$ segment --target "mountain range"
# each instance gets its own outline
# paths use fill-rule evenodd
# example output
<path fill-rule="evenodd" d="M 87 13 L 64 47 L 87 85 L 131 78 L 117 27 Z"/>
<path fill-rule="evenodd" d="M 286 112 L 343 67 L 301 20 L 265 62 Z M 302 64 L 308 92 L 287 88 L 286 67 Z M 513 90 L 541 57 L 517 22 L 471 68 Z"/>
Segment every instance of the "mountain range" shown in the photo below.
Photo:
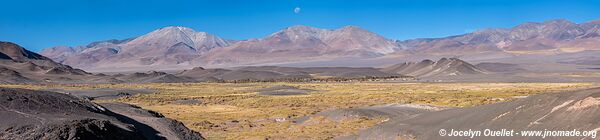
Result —
<path fill-rule="evenodd" d="M 578 24 L 565 20 L 552 20 L 540 23 L 530 22 L 521 24 L 512 28 L 506 29 L 486 29 L 467 34 L 442 38 L 430 39 L 418 39 L 402 41 L 398 44 L 411 48 L 414 48 L 416 52 L 423 53 L 452 53 L 463 54 L 501 51 L 511 53 L 555 53 L 576 52 L 586 50 L 596 50 L 600 49 L 596 44 L 600 38 L 600 20 L 596 20 L 589 22 Z"/>
<path fill-rule="evenodd" d="M 0 77 L 1 75 L 0 83 L 94 83 L 175 83 L 198 82 L 236 82 L 259 81 L 312 81 L 335 80 L 362 80 L 385 79 L 412 80 L 416 78 L 465 75 L 478 75 L 487 74 L 486 71 L 481 69 L 474 65 L 456 58 L 443 58 L 437 61 L 426 60 L 419 62 L 407 62 L 383 68 L 363 67 L 294 67 L 272 66 L 257 66 L 235 67 L 227 69 L 217 68 L 209 68 L 197 67 L 176 72 L 151 71 L 120 74 L 108 74 L 98 73 L 92 74 L 80 69 L 76 69 L 66 65 L 58 63 L 49 58 L 28 50 L 16 44 L 9 42 L 0 42 Z M 69 50 L 69 48 L 62 48 Z"/>
<path fill-rule="evenodd" d="M 600 20 L 578 24 L 565 20 L 552 20 L 540 23 L 529 22 L 510 28 L 485 29 L 461 35 L 439 38 L 414 39 L 401 41 L 389 39 L 367 30 L 352 26 L 348 26 L 333 30 L 302 26 L 295 26 L 289 27 L 262 38 L 237 41 L 224 39 L 205 32 L 200 32 L 184 27 L 165 27 L 138 37 L 120 40 L 111 40 L 95 42 L 85 46 L 70 47 L 60 46 L 42 50 L 41 54 L 61 63 L 92 71 L 115 70 L 155 69 L 159 70 L 170 69 L 187 69 L 198 66 L 209 67 L 229 67 L 251 65 L 266 65 L 305 62 L 320 61 L 333 61 L 341 59 L 367 59 L 387 57 L 400 58 L 411 56 L 438 56 L 442 57 L 457 56 L 497 55 L 507 57 L 518 55 L 551 55 L 600 50 L 600 29 Z"/>

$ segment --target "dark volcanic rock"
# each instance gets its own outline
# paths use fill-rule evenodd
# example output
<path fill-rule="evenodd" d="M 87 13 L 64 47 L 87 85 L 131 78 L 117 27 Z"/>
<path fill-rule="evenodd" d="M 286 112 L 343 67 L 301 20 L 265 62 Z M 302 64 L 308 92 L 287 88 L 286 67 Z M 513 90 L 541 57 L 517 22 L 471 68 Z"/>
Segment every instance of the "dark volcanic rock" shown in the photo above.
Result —
<path fill-rule="evenodd" d="M 18 127 L 8 127 L 5 131 L 0 133 L 0 138 L 5 139 L 59 139 L 63 140 L 88 139 L 100 139 L 123 140 L 146 139 L 139 134 L 129 131 L 125 130 L 116 126 L 109 121 L 105 120 L 89 119 L 84 119 L 82 120 L 75 120 L 67 121 L 59 123 L 54 123 L 39 127 L 35 127 L 31 125 L 22 126 Z M 30 131 L 33 129 L 35 131 Z"/>
<path fill-rule="evenodd" d="M 161 114 L 153 111 L 145 110 L 137 106 L 121 103 L 103 103 L 102 105 L 108 109 L 116 113 L 124 115 L 136 120 L 139 120 L 140 123 L 148 124 L 148 126 L 154 129 L 159 132 L 161 132 L 161 136 L 162 136 L 168 139 L 193 140 L 200 140 L 204 139 L 200 133 L 192 131 L 186 127 L 180 122 L 172 119 L 166 118 Z M 153 133 L 149 135 L 154 135 Z"/>
<path fill-rule="evenodd" d="M 0 125 L 0 139 L 109 139 L 187 139 L 203 139 L 199 133 L 191 131 L 182 125 L 177 125 L 178 121 L 170 120 L 170 124 L 162 123 L 153 120 L 159 120 L 168 119 L 157 113 L 130 106 L 125 106 L 120 110 L 135 110 L 139 112 L 146 112 L 150 115 L 143 119 L 137 118 L 128 114 L 120 114 L 120 112 L 111 110 L 86 100 L 74 96 L 54 92 L 0 88 Z M 171 128 L 179 131 L 164 131 L 160 128 Z"/>
<path fill-rule="evenodd" d="M 138 94 L 148 94 L 157 92 L 155 90 L 145 89 L 114 89 L 102 88 L 100 89 L 93 89 L 77 90 L 55 89 L 46 89 L 46 91 L 51 91 L 61 93 L 69 94 L 78 97 L 85 98 L 91 100 L 102 99 L 106 100 L 107 99 L 116 99 L 121 97 L 137 95 Z"/>
<path fill-rule="evenodd" d="M 102 107 L 90 102 L 69 95 L 50 92 L 37 91 L 20 89 L 0 89 L 0 116 L 3 120 L 0 120 L 0 139 L 145 139 L 133 130 L 128 130 L 123 123 L 117 124 L 109 121 L 111 117 L 104 115 L 107 112 Z M 121 124 L 121 127 L 116 126 Z"/>

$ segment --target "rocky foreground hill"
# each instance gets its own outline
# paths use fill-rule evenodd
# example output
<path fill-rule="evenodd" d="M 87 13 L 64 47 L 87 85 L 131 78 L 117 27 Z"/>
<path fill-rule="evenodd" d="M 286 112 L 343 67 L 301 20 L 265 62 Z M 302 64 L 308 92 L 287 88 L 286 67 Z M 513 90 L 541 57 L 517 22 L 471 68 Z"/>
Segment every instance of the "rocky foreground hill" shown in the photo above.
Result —
<path fill-rule="evenodd" d="M 90 139 L 141 140 L 150 139 L 154 140 L 161 139 L 199 140 L 204 139 L 200 134 L 189 129 L 180 122 L 166 118 L 157 113 L 126 104 L 111 103 L 107 104 L 97 104 L 81 98 L 66 94 L 52 92 L 18 89 L 0 88 L 0 134 L 0 139 L 66 139 L 70 140 L 81 139 Z"/>

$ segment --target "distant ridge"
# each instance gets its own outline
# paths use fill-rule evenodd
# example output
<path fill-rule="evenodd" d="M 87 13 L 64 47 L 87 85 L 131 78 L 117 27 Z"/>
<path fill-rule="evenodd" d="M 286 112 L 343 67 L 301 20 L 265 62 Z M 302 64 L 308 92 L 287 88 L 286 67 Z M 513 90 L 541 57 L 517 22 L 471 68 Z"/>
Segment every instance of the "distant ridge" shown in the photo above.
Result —
<path fill-rule="evenodd" d="M 249 63 L 254 64 L 284 62 L 306 61 L 346 57 L 365 58 L 379 57 L 396 51 L 399 49 L 393 40 L 387 39 L 381 36 L 363 29 L 353 26 L 347 26 L 339 29 L 331 30 L 317 28 L 305 26 L 292 26 L 272 34 L 264 38 L 236 42 L 230 46 L 216 49 L 201 57 L 203 64 L 210 64 L 214 65 L 225 64 L 245 64 Z"/>
<path fill-rule="evenodd" d="M 65 77 L 83 77 L 91 74 L 79 69 L 75 69 L 67 65 L 57 63 L 48 58 L 25 49 L 19 45 L 9 42 L 0 42 L 0 75 L 2 75 L 2 79 L 0 79 L 0 83 L 34 83 L 41 82 L 45 80 L 49 81 L 56 80 L 63 81 L 70 78 Z"/>
<path fill-rule="evenodd" d="M 40 83 L 179 83 L 202 82 L 228 82 L 275 81 L 300 81 L 323 80 L 367 80 L 377 78 L 411 78 L 399 74 L 382 72 L 375 68 L 365 67 L 361 68 L 345 67 L 314 67 L 304 68 L 286 67 L 268 66 L 246 67 L 240 67 L 233 69 L 206 69 L 201 67 L 197 67 L 175 73 L 170 73 L 158 71 L 137 72 L 126 74 L 121 74 L 109 75 L 100 73 L 96 74 L 89 73 L 80 69 L 75 69 L 69 66 L 54 62 L 50 59 L 27 50 L 16 44 L 8 42 L 0 42 L 0 76 L 2 76 L 0 83 L 9 84 Z"/>
<path fill-rule="evenodd" d="M 142 36 L 134 38 L 122 40 L 111 40 L 94 42 L 86 46 L 72 48 L 66 47 L 57 47 L 45 49 L 40 53 L 57 61 L 68 65 L 72 65 L 81 68 L 104 67 L 138 67 L 154 65 L 190 65 L 194 59 L 212 49 L 227 46 L 231 43 L 230 42 L 213 35 L 203 32 L 198 32 L 190 28 L 175 26 L 171 26 L 158 29 Z"/>
<path fill-rule="evenodd" d="M 357 27 L 349 26 L 334 30 L 321 29 L 305 26 L 294 26 L 287 28 L 261 39 L 253 39 L 241 41 L 233 41 L 225 40 L 205 32 L 198 32 L 190 28 L 175 26 L 161 28 L 136 38 L 124 40 L 112 40 L 95 42 L 85 46 L 72 48 L 61 46 L 42 50 L 42 54 L 62 63 L 86 69 L 109 68 L 144 68 L 148 66 L 154 66 L 170 68 L 175 67 L 190 68 L 196 65 L 222 65 L 235 66 L 243 64 L 272 63 L 292 61 L 317 60 L 344 57 L 353 57 L 362 58 L 377 57 L 394 52 L 398 49 L 394 41 Z"/>
<path fill-rule="evenodd" d="M 470 33 L 440 38 L 431 38 L 413 39 L 400 41 L 389 39 L 364 29 L 354 26 L 348 26 L 337 29 L 323 29 L 305 26 L 293 26 L 286 28 L 262 38 L 235 41 L 229 40 L 204 32 L 199 32 L 189 28 L 177 26 L 164 27 L 141 36 L 122 40 L 113 40 L 94 42 L 86 46 L 70 47 L 61 46 L 52 48 L 44 49 L 41 54 L 61 63 L 88 70 L 102 71 L 120 69 L 135 70 L 139 71 L 171 69 L 183 70 L 199 66 L 212 67 L 228 67 L 320 62 L 336 62 L 336 60 L 367 60 L 375 58 L 395 58 L 399 59 L 423 56 L 431 58 L 462 56 L 467 56 L 475 59 L 485 57 L 504 58 L 523 55 L 555 55 L 589 51 L 600 51 L 600 47 L 595 44 L 600 44 L 600 24 L 597 20 L 579 24 L 564 20 L 550 20 L 543 22 L 527 22 L 511 28 L 496 28 L 480 30 Z"/>
<path fill-rule="evenodd" d="M 50 59 L 38 54 L 25 49 L 18 45 L 10 42 L 1 42 L 0 40 L 0 57 L 7 59 L 11 59 L 17 61 L 37 60 L 50 60 Z"/>
<path fill-rule="evenodd" d="M 381 71 L 401 74 L 411 76 L 420 77 L 443 76 L 465 75 L 478 74 L 484 74 L 485 71 L 471 64 L 457 58 L 443 58 L 437 61 L 428 60 L 424 60 L 420 62 L 407 62 L 394 65 L 387 67 L 381 69 Z"/>

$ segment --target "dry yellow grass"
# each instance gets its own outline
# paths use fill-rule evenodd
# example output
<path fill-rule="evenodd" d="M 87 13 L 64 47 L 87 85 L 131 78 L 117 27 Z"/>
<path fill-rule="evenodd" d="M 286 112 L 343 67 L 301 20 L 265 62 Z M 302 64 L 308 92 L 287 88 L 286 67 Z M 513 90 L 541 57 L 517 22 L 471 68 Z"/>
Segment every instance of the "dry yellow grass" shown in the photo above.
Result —
<path fill-rule="evenodd" d="M 209 139 L 262 139 L 266 138 L 279 139 L 327 139 L 337 136 L 355 133 L 359 130 L 378 124 L 386 118 L 370 119 L 364 118 L 347 120 L 340 122 L 335 122 L 322 118 L 312 118 L 307 123 L 299 124 L 294 124 L 290 120 L 329 109 L 359 107 L 396 103 L 404 104 L 408 103 L 455 107 L 468 107 L 511 100 L 518 96 L 525 96 L 542 93 L 591 87 L 595 84 L 585 83 L 383 83 L 359 82 L 357 83 L 241 83 L 237 84 L 227 83 L 162 84 L 132 84 L 100 85 L 54 85 L 50 86 L 16 85 L 4 85 L 0 87 L 8 87 L 38 89 L 51 88 L 85 89 L 102 88 L 142 88 L 157 89 L 159 93 L 139 95 L 119 99 L 115 101 L 130 103 L 162 113 L 166 116 L 181 121 L 189 127 L 200 132 Z M 280 85 L 292 86 L 303 89 L 310 89 L 316 91 L 305 95 L 279 96 L 264 96 L 258 94 L 257 90 Z M 176 100 L 199 100 L 199 104 L 190 105 L 174 104 Z"/>

